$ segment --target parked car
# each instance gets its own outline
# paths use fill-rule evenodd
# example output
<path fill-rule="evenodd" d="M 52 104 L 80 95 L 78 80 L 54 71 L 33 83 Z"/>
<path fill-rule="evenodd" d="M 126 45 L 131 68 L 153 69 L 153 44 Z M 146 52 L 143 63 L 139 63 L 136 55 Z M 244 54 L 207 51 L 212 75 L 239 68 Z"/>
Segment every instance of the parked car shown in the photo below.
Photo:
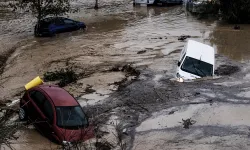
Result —
<path fill-rule="evenodd" d="M 215 57 L 214 52 L 214 48 L 208 45 L 198 42 L 192 40 L 188 40 L 187 44 L 185 46 L 182 51 L 180 56 L 180 60 L 178 61 L 176 77 L 184 80 L 195 79 L 203 77 L 212 76 L 214 75 Z"/>
<path fill-rule="evenodd" d="M 143 5 L 155 5 L 159 4 L 163 5 L 168 4 L 182 4 L 183 0 L 134 0 L 134 5 L 138 5 L 136 4 Z"/>
<path fill-rule="evenodd" d="M 83 141 L 93 137 L 93 126 L 89 125 L 88 119 L 82 108 L 79 104 L 76 99 L 71 96 L 68 92 L 61 88 L 57 86 L 52 86 L 40 85 L 42 86 L 37 86 L 26 91 L 20 102 L 19 119 L 22 121 L 29 119 L 31 122 L 41 134 L 58 143 L 63 143 Z"/>
<path fill-rule="evenodd" d="M 82 22 L 72 20 L 67 18 L 59 17 L 51 17 L 43 19 L 36 24 L 34 31 L 35 36 L 52 36 L 58 33 L 67 32 L 81 29 L 85 29 L 86 27 L 86 25 Z"/>

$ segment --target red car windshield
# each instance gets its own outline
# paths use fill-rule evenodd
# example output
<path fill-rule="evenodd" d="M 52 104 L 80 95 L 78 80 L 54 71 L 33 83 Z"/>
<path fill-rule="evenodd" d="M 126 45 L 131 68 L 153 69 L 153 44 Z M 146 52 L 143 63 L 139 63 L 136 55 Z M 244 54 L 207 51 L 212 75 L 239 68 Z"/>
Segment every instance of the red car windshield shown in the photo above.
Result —
<path fill-rule="evenodd" d="M 61 107 L 56 107 L 57 117 L 57 125 L 62 128 L 78 129 L 79 128 L 84 127 L 88 125 L 88 121 L 80 106 L 63 106 Z"/>

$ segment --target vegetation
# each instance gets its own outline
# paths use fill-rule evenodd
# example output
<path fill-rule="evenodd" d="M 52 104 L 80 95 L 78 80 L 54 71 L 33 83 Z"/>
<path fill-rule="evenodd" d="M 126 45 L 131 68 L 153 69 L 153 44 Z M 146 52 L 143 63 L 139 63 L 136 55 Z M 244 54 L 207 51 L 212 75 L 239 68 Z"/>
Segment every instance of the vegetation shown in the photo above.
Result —
<path fill-rule="evenodd" d="M 231 23 L 250 23 L 250 1 L 248 0 L 219 0 L 221 5 L 221 9 L 222 15 L 224 19 L 229 21 Z"/>
<path fill-rule="evenodd" d="M 0 148 L 2 145 L 6 145 L 8 148 L 12 149 L 10 141 L 12 139 L 16 140 L 14 139 L 16 138 L 12 135 L 17 131 L 18 128 L 22 128 L 21 127 L 19 124 L 15 123 L 7 125 L 6 124 L 6 123 L 9 119 L 14 113 L 15 115 L 16 111 L 12 109 L 8 109 L 2 110 L 0 107 L 0 134 L 1 132 L 0 137 Z"/>
<path fill-rule="evenodd" d="M 68 12 L 76 11 L 77 10 L 73 10 L 70 6 L 70 1 L 72 0 L 18 0 L 14 3 L 11 3 L 10 5 L 14 10 L 14 11 L 18 10 L 22 10 L 26 12 L 30 12 L 34 15 L 35 15 L 38 21 L 50 15 L 53 16 L 63 15 L 64 14 Z"/>
<path fill-rule="evenodd" d="M 70 68 L 71 69 L 66 68 L 68 69 L 62 69 L 58 71 L 52 72 L 47 72 L 44 74 L 44 78 L 45 82 L 50 81 L 59 81 L 58 84 L 61 87 L 67 86 L 66 85 L 71 83 L 76 82 L 77 78 L 77 76 L 75 72 Z"/>
<path fill-rule="evenodd" d="M 94 9 L 98 9 L 99 8 L 98 5 L 98 0 L 95 0 L 95 5 Z"/>

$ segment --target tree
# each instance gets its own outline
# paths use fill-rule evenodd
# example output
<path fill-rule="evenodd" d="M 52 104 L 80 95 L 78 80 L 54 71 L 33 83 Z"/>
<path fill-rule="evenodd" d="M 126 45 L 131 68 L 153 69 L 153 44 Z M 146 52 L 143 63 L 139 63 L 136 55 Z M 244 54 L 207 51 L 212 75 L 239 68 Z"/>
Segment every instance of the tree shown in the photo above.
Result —
<path fill-rule="evenodd" d="M 221 8 L 222 13 L 224 18 L 225 19 L 232 23 L 250 23 L 250 1 L 248 0 L 220 0 Z"/>
<path fill-rule="evenodd" d="M 95 0 L 95 5 L 94 9 L 98 9 L 99 8 L 98 5 L 98 0 Z"/>
<path fill-rule="evenodd" d="M 19 9 L 23 10 L 27 12 L 31 12 L 37 19 L 39 21 L 49 15 L 55 16 L 62 15 L 68 12 L 75 11 L 70 6 L 70 1 L 72 0 L 18 0 L 14 3 L 11 3 L 10 6 L 15 9 L 13 10 L 15 11 Z"/>

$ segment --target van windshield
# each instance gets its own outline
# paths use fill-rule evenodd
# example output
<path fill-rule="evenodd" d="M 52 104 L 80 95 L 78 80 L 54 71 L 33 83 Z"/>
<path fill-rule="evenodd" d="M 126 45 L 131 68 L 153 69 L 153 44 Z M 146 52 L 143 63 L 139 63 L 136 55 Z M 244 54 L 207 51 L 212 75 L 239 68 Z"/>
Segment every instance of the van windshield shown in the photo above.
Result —
<path fill-rule="evenodd" d="M 199 60 L 186 56 L 186 57 L 181 67 L 182 70 L 189 73 L 202 77 L 211 76 L 213 75 L 213 65 L 200 60 Z"/>
<path fill-rule="evenodd" d="M 56 107 L 57 119 L 57 124 L 59 127 L 64 128 L 77 129 L 85 126 L 89 124 L 88 123 L 87 119 L 80 106 L 68 106 L 64 107 Z"/>

